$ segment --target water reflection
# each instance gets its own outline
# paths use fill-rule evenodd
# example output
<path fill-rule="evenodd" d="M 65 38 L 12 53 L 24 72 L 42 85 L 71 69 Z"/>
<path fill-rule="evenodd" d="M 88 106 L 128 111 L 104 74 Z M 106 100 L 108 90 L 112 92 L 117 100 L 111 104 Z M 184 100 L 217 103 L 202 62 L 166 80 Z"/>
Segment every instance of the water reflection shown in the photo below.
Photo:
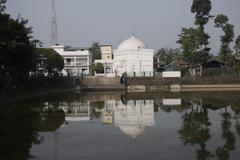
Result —
<path fill-rule="evenodd" d="M 182 117 L 183 121 L 181 128 L 178 130 L 179 136 L 179 138 L 183 141 L 184 145 L 189 145 L 187 144 L 193 145 L 195 144 L 199 146 L 199 149 L 196 150 L 197 158 L 199 160 L 208 159 L 208 158 L 213 156 L 206 146 L 206 142 L 208 142 L 211 137 L 209 128 L 211 124 L 209 120 L 208 113 L 208 108 L 202 106 L 203 103 L 201 99 L 195 99 L 191 101 L 190 102 L 190 108 L 186 110 Z"/>
<path fill-rule="evenodd" d="M 36 103 L 30 104 L 21 103 L 21 105 L 19 106 L 15 104 L 11 104 L 6 106 L 1 105 L 0 110 L 0 127 L 1 125 L 0 132 L 0 159 L 6 160 L 11 159 L 15 160 L 28 159 L 34 157 L 30 154 L 30 150 L 33 145 L 40 144 L 44 139 L 38 135 L 39 132 L 52 132 L 56 130 L 63 124 L 64 120 L 64 113 L 60 110 L 53 108 L 48 108 L 43 104 Z"/>
<path fill-rule="evenodd" d="M 101 112 L 102 118 L 102 123 L 105 124 L 112 124 L 120 128 L 123 133 L 132 137 L 132 138 L 136 138 L 137 136 L 142 134 L 146 128 L 154 126 L 154 101 L 152 100 L 131 100 L 123 102 L 119 100 L 111 100 L 105 102 L 104 108 L 100 109 L 100 110 L 96 108 L 96 112 Z"/>
<path fill-rule="evenodd" d="M 88 134 L 101 133 L 107 136 L 110 129 L 119 132 L 113 140 L 116 145 L 124 143 L 124 148 L 133 149 L 129 143 L 123 140 L 126 136 L 134 139 L 138 138 L 138 143 L 143 146 L 135 150 L 136 156 L 138 152 L 138 159 L 145 159 L 139 156 L 145 153 L 147 149 L 156 158 L 165 155 L 165 158 L 172 155 L 176 155 L 184 151 L 184 148 L 194 150 L 194 155 L 190 158 L 187 152 L 184 159 L 196 159 L 200 160 L 211 159 L 228 160 L 233 159 L 237 159 L 240 153 L 240 146 L 238 142 L 240 138 L 240 94 L 236 93 L 227 94 L 225 93 L 216 93 L 210 95 L 206 93 L 198 94 L 148 94 L 144 93 L 132 94 L 87 94 L 63 93 L 15 103 L 1 105 L 0 110 L 0 122 L 1 126 L 0 131 L 0 159 L 29 159 L 34 157 L 37 159 L 47 152 L 43 149 L 41 153 L 31 151 L 33 147 L 48 145 L 44 142 L 51 141 L 43 135 L 52 134 L 55 149 L 54 152 L 55 159 L 59 153 L 57 148 L 65 145 L 58 142 L 62 139 L 66 141 L 70 137 L 64 137 L 65 133 L 69 128 L 73 127 L 77 130 L 78 127 L 86 126 L 84 143 L 90 144 L 95 143 L 96 139 L 93 141 L 88 140 Z M 166 148 L 166 146 L 183 146 L 177 149 L 167 149 L 163 152 L 157 152 L 157 148 Z M 166 136 L 165 144 L 156 140 L 161 139 L 163 131 L 170 131 Z M 113 142 L 103 138 L 108 143 L 101 147 L 106 147 L 111 146 Z M 115 154 L 121 153 L 116 149 L 112 148 Z M 90 127 L 94 122 L 96 129 Z M 70 141 L 74 144 L 78 139 L 83 137 L 79 137 L 74 141 Z M 125 159 L 132 159 L 129 157 L 126 155 Z M 83 152 L 79 151 L 76 153 L 83 154 Z M 174 138 L 174 142 L 170 141 Z"/>

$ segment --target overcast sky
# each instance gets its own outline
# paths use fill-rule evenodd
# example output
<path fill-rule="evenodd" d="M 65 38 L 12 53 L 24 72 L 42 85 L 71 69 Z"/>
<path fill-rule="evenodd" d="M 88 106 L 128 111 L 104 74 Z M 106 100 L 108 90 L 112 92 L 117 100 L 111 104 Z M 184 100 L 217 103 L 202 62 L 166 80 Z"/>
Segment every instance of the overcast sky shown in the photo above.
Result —
<path fill-rule="evenodd" d="M 177 40 L 182 27 L 188 27 L 193 26 L 194 16 L 190 11 L 192 0 L 56 0 L 56 4 L 58 24 L 59 42 L 63 45 L 68 45 L 76 47 L 89 47 L 94 40 L 102 44 L 112 44 L 116 48 L 121 41 L 131 36 L 133 31 L 135 33 L 136 37 L 142 40 L 149 48 L 158 49 L 164 47 L 178 47 Z M 29 20 L 29 25 L 33 27 L 34 35 L 35 38 L 43 42 L 45 46 L 50 46 L 51 38 L 51 0 L 8 0 L 7 5 L 7 12 L 16 18 L 19 13 L 25 18 Z M 213 8 L 211 14 L 215 15 L 221 13 L 225 14 L 229 17 L 230 21 L 235 27 L 235 35 L 240 35 L 240 12 L 239 8 L 240 4 L 240 0 L 212 0 Z M 220 41 L 219 37 L 222 33 L 220 30 L 213 27 L 213 23 L 212 22 L 208 25 L 207 30 L 211 37 L 210 42 L 211 41 L 212 52 L 216 53 L 219 49 Z"/>

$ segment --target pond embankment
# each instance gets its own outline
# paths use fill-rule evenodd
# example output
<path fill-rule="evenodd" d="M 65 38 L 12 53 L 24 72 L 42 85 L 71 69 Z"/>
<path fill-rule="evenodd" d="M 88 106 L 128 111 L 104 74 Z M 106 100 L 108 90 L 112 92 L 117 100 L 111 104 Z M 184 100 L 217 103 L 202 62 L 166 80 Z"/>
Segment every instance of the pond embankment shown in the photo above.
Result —
<path fill-rule="evenodd" d="M 223 91 L 240 90 L 240 77 L 231 77 L 193 77 L 171 78 L 167 78 L 145 77 L 129 77 L 126 85 L 120 83 L 120 77 L 109 78 L 107 77 L 85 77 L 76 88 L 77 89 L 83 91 L 117 91 L 140 92 L 148 92 L 171 91 L 179 92 L 190 91 Z"/>
<path fill-rule="evenodd" d="M 48 94 L 54 94 L 58 92 L 68 91 L 70 90 L 74 90 L 77 83 L 76 79 L 72 78 L 51 78 L 43 77 L 41 78 L 33 78 L 25 80 L 23 84 L 22 82 L 21 85 L 15 84 L 13 83 L 8 85 L 3 85 L 3 87 L 1 87 L 0 94 L 0 103 L 10 102 L 12 101 L 16 101 L 29 98 L 37 97 Z M 8 84 L 8 82 L 7 81 L 3 81 L 4 84 Z"/>
<path fill-rule="evenodd" d="M 139 92 L 144 91 L 142 92 L 151 91 L 162 91 L 160 90 L 167 91 L 183 92 L 186 91 L 229 91 L 240 90 L 240 77 L 230 76 L 226 77 L 193 77 L 171 78 L 157 78 L 159 79 L 152 77 L 137 77 L 129 78 L 128 86 L 128 90 L 131 92 Z"/>

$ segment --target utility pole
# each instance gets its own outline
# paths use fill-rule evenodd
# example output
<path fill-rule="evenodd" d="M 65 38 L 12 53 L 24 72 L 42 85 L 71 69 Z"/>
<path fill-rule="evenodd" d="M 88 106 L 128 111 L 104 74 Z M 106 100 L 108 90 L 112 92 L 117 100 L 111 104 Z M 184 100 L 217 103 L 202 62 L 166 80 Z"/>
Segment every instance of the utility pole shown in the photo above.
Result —
<path fill-rule="evenodd" d="M 58 34 L 57 23 L 56 8 L 56 4 L 55 0 L 52 0 L 52 23 L 51 38 L 51 45 L 58 45 Z"/>

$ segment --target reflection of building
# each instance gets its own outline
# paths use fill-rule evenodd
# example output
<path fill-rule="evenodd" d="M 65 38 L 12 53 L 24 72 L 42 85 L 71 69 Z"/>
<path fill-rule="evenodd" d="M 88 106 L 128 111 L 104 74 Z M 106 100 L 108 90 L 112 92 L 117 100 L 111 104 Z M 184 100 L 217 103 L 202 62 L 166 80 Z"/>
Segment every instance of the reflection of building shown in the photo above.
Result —
<path fill-rule="evenodd" d="M 91 115 L 90 117 L 91 112 L 91 108 L 89 102 L 63 102 L 61 106 L 60 104 L 60 108 L 64 111 L 65 115 L 65 120 L 68 121 L 87 121 L 91 119 Z"/>
<path fill-rule="evenodd" d="M 126 102 L 128 103 L 124 105 L 121 101 L 117 101 L 111 100 L 113 101 L 106 101 L 105 106 L 105 107 L 102 111 L 102 122 L 106 124 L 106 118 L 108 121 L 108 125 L 111 120 L 114 125 L 119 127 L 124 133 L 134 138 L 143 133 L 146 128 L 149 127 L 154 126 L 154 110 L 153 105 L 154 107 L 154 101 L 152 100 L 131 100 Z M 113 114 L 104 114 L 107 112 L 111 113 Z"/>
<path fill-rule="evenodd" d="M 180 98 L 178 99 L 163 99 L 163 106 L 181 106 L 182 102 Z"/>
<path fill-rule="evenodd" d="M 92 60 L 92 56 L 88 48 L 75 48 L 60 46 L 52 46 L 53 49 L 61 55 L 64 59 L 64 68 L 62 72 L 65 76 L 68 74 L 76 76 L 76 75 L 80 75 L 82 74 L 86 75 L 90 73 L 90 67 Z"/>

